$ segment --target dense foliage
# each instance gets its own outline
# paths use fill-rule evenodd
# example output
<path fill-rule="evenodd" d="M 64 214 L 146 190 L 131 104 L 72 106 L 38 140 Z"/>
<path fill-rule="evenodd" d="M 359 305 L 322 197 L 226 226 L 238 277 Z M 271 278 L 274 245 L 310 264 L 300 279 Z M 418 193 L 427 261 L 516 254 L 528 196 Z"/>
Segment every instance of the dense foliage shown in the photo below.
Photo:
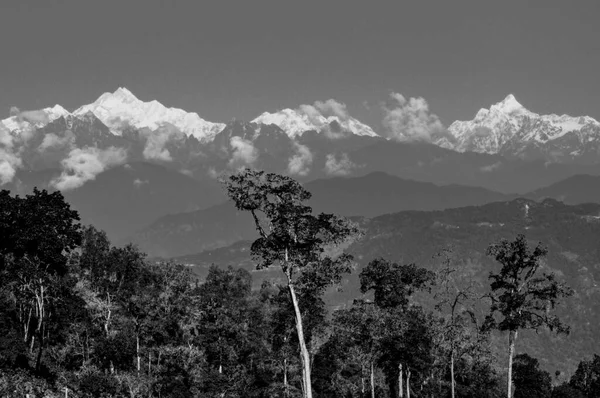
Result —
<path fill-rule="evenodd" d="M 182 264 L 150 262 L 135 246 L 114 247 L 103 232 L 91 226 L 83 227 L 60 193 L 37 191 L 26 197 L 14 197 L 4 190 L 0 194 L 0 396 L 16 397 L 148 397 L 302 397 L 305 393 L 295 311 L 288 284 L 266 281 L 254 289 L 252 273 L 242 269 L 210 267 L 207 274 L 200 279 Z M 483 322 L 471 308 L 481 301 L 461 279 L 453 277 L 450 261 L 442 261 L 434 272 L 413 264 L 404 264 L 381 258 L 372 259 L 359 273 L 360 289 L 350 293 L 359 298 L 330 312 L 322 298 L 332 278 L 326 271 L 338 258 L 328 251 L 329 260 L 307 267 L 293 281 L 297 287 L 297 296 L 311 368 L 314 397 L 330 397 L 450 397 L 453 389 L 457 397 L 505 397 L 505 367 L 490 353 L 490 335 L 480 327 Z M 583 360 L 570 380 L 559 384 L 529 354 L 516 355 L 513 370 L 516 397 L 597 397 L 600 390 L 600 356 Z M 425 295 L 438 304 L 434 308 L 418 305 L 414 295 Z"/>

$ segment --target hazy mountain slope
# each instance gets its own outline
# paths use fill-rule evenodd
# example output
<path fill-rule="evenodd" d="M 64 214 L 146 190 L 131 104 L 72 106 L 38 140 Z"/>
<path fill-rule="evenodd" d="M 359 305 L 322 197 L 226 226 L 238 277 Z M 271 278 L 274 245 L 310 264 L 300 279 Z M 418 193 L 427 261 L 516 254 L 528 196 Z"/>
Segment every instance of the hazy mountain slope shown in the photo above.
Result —
<path fill-rule="evenodd" d="M 310 204 L 315 212 L 324 212 L 341 214 L 347 216 L 366 216 L 370 217 L 403 210 L 426 210 L 473 205 L 505 200 L 511 197 L 480 188 L 466 187 L 457 185 L 441 186 L 422 182 L 406 180 L 383 173 L 372 173 L 361 177 L 337 178 L 316 180 L 306 184 L 306 188 L 313 194 Z M 224 246 L 242 239 L 250 239 L 256 236 L 251 219 L 248 215 L 237 212 L 230 201 L 204 210 L 166 216 L 161 218 L 129 238 L 152 256 L 172 257 Z"/>
<path fill-rule="evenodd" d="M 220 202 L 225 198 L 219 185 L 213 181 L 199 182 L 185 175 L 160 166 L 147 163 L 132 163 L 116 167 L 98 175 L 95 180 L 90 181 L 79 188 L 64 192 L 65 197 L 72 207 L 79 211 L 83 222 L 92 224 L 101 229 L 105 230 L 112 240 L 118 240 L 133 233 L 161 215 L 205 208 Z"/>
<path fill-rule="evenodd" d="M 402 210 L 417 210 L 440 209 L 451 207 L 472 205 L 504 200 L 510 197 L 480 188 L 457 186 L 438 186 L 428 183 L 406 180 L 378 172 L 355 178 L 343 178 L 321 179 L 307 183 L 306 187 L 313 195 L 310 204 L 315 212 L 328 212 L 351 216 L 366 216 L 370 217 Z M 172 257 L 228 245 L 238 240 L 251 238 L 255 236 L 252 220 L 247 214 L 237 212 L 231 202 L 226 202 L 217 206 L 203 210 L 166 216 L 161 218 L 129 238 L 152 256 Z"/>
<path fill-rule="evenodd" d="M 313 194 L 310 204 L 315 211 L 335 213 L 347 216 L 362 216 L 371 217 L 404 210 L 438 210 L 448 208 L 468 206 L 506 200 L 511 197 L 481 188 L 456 185 L 439 186 L 431 183 L 403 179 L 381 172 L 373 172 L 361 177 L 340 177 L 311 181 L 305 185 L 306 189 Z"/>
<path fill-rule="evenodd" d="M 510 159 L 494 154 L 467 152 L 462 153 L 425 143 L 379 142 L 347 153 L 352 167 L 347 169 L 354 173 L 366 173 L 376 171 L 381 171 L 404 178 L 430 182 L 443 185 L 450 184 L 458 184 L 483 187 L 487 189 L 504 193 L 525 193 L 554 183 L 577 174 L 600 175 L 600 164 L 572 164 L 548 163 L 544 160 L 528 161 L 517 159 Z"/>
<path fill-rule="evenodd" d="M 546 198 L 553 198 L 561 201 L 567 204 L 596 203 L 600 203 L 600 177 L 588 175 L 576 175 L 543 188 L 539 189 L 527 194 L 526 197 L 538 200 Z"/>
<path fill-rule="evenodd" d="M 130 241 L 139 245 L 140 249 L 151 256 L 164 257 L 171 257 L 226 246 L 240 240 L 252 239 L 257 237 L 251 216 L 247 213 L 238 212 L 230 201 L 205 209 L 191 212 L 179 213 L 161 217 L 151 224 L 129 237 L 124 241 Z"/>

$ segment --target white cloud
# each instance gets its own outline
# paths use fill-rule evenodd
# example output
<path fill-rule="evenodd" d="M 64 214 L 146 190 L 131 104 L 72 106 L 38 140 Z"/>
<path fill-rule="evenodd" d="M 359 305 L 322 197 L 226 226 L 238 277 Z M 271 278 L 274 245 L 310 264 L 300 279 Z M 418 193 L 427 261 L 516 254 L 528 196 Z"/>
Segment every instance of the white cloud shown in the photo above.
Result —
<path fill-rule="evenodd" d="M 73 148 L 69 153 L 68 157 L 62 160 L 61 163 L 63 170 L 59 177 L 51 181 L 51 185 L 60 190 L 68 190 L 77 188 L 83 185 L 87 181 L 95 179 L 96 176 L 108 168 L 125 162 L 127 157 L 126 150 L 122 148 L 110 147 L 106 149 L 99 149 L 95 147 Z"/>
<path fill-rule="evenodd" d="M 423 97 L 414 98 L 412 97 L 407 100 L 404 96 L 398 93 L 391 93 L 392 105 L 383 105 L 384 117 L 382 124 L 386 128 L 388 137 L 400 141 L 431 141 L 432 135 L 440 133 L 445 129 L 438 117 L 434 114 L 430 113 L 427 101 Z"/>
<path fill-rule="evenodd" d="M 258 158 L 258 152 L 251 141 L 246 140 L 238 136 L 233 136 L 230 140 L 230 145 L 233 150 L 232 156 L 229 162 L 229 165 L 236 168 L 247 165 L 248 166 L 252 165 Z"/>
<path fill-rule="evenodd" d="M 152 131 L 148 129 L 141 129 L 140 133 L 146 136 L 146 142 L 143 153 L 144 158 L 148 160 L 157 160 L 169 162 L 173 160 L 170 151 L 165 147 L 170 140 L 181 140 L 185 138 L 185 134 L 173 126 L 161 126 L 156 130 Z"/>
<path fill-rule="evenodd" d="M 346 105 L 333 99 L 330 99 L 325 101 L 315 101 L 312 105 L 304 104 L 299 106 L 298 111 L 308 117 L 311 123 L 319 128 L 327 127 L 330 120 L 328 118 L 332 117 L 336 118 L 340 121 L 347 121 L 350 117 Z"/>
<path fill-rule="evenodd" d="M 490 165 L 484 166 L 480 168 L 480 171 L 487 173 L 488 172 L 492 172 L 498 169 L 502 166 L 502 164 L 501 162 L 497 162 Z"/>
<path fill-rule="evenodd" d="M 217 170 L 213 167 L 210 167 L 207 173 L 210 178 L 214 179 L 218 179 L 220 175 L 220 173 L 216 171 Z"/>
<path fill-rule="evenodd" d="M 313 160 L 313 156 L 310 150 L 307 146 L 300 144 L 294 141 L 294 145 L 296 152 L 289 160 L 288 167 L 288 172 L 293 175 L 306 176 L 310 171 L 310 167 Z"/>
<path fill-rule="evenodd" d="M 17 169 L 21 167 L 22 165 L 21 159 L 13 153 L 9 152 L 2 148 L 0 148 L 0 186 L 8 183 L 12 181 L 15 176 Z"/>
<path fill-rule="evenodd" d="M 346 120 L 350 117 L 348 113 L 346 105 L 337 101 L 333 99 L 330 99 L 324 102 L 320 101 L 316 101 L 313 106 L 320 111 L 322 115 L 326 117 L 331 116 L 335 116 L 342 120 Z"/>
<path fill-rule="evenodd" d="M 138 178 L 137 178 L 133 181 L 133 185 L 137 188 L 138 188 L 145 184 L 147 184 L 150 182 L 147 180 L 142 180 Z"/>
<path fill-rule="evenodd" d="M 328 154 L 326 158 L 325 171 L 328 175 L 335 175 L 339 176 L 344 175 L 348 175 L 353 169 L 357 167 L 350 159 L 346 153 L 342 153 L 338 160 L 338 158 L 335 154 Z"/>
<path fill-rule="evenodd" d="M 63 137 L 53 133 L 49 133 L 45 135 L 43 140 L 38 149 L 39 152 L 43 152 L 50 148 L 59 148 L 70 147 L 74 142 L 75 138 L 73 133 L 68 129 Z"/>
<path fill-rule="evenodd" d="M 16 137 L 1 125 L 0 126 L 0 185 L 6 184 L 12 181 L 18 168 L 22 167 L 22 163 L 19 150 L 15 149 Z"/>

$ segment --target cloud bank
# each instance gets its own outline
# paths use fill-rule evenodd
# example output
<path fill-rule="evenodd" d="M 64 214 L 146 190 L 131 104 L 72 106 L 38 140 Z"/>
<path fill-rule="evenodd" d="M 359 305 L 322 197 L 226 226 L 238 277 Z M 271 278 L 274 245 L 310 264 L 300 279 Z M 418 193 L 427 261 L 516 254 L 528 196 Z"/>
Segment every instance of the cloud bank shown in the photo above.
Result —
<path fill-rule="evenodd" d="M 300 105 L 297 111 L 307 116 L 312 123 L 320 127 L 327 125 L 329 117 L 336 117 L 341 121 L 347 121 L 350 117 L 346 104 L 337 101 L 333 99 L 331 99 L 324 101 L 315 101 L 312 105 L 306 104 Z"/>
<path fill-rule="evenodd" d="M 12 181 L 16 174 L 18 168 L 22 167 L 22 163 L 19 150 L 15 147 L 17 143 L 17 138 L 1 125 L 0 126 L 0 185 L 6 184 Z"/>
<path fill-rule="evenodd" d="M 67 130 L 62 137 L 58 135 L 53 133 L 49 133 L 45 135 L 41 143 L 38 147 L 38 152 L 43 152 L 49 149 L 54 148 L 59 148 L 72 147 L 75 141 L 75 137 L 71 130 Z"/>
<path fill-rule="evenodd" d="M 383 105 L 384 117 L 382 123 L 389 138 L 399 141 L 431 141 L 432 136 L 440 133 L 444 131 L 444 127 L 438 117 L 429 111 L 429 106 L 426 100 L 422 97 L 406 99 L 402 94 L 396 93 L 390 93 L 390 104 Z"/>
<path fill-rule="evenodd" d="M 247 166 L 251 166 L 258 158 L 258 150 L 254 146 L 252 142 L 244 139 L 238 136 L 233 136 L 230 140 L 230 145 L 232 149 L 232 156 L 229 162 L 229 166 L 236 168 Z"/>
<path fill-rule="evenodd" d="M 152 131 L 149 129 L 141 129 L 140 132 L 145 136 L 146 140 L 143 152 L 144 158 L 148 160 L 156 160 L 168 162 L 171 162 L 173 159 L 170 152 L 166 147 L 167 143 L 172 140 L 181 140 L 185 138 L 185 134 L 173 126 L 160 126 L 157 130 Z"/>
<path fill-rule="evenodd" d="M 294 147 L 296 152 L 289 160 L 288 165 L 288 173 L 292 175 L 306 176 L 310 171 L 310 167 L 313 160 L 313 156 L 310 150 L 307 146 L 300 144 L 293 140 Z"/>
<path fill-rule="evenodd" d="M 110 147 L 106 149 L 99 149 L 95 147 L 73 148 L 69 153 L 68 157 L 62 160 L 61 163 L 63 170 L 60 176 L 50 182 L 50 185 L 61 191 L 71 190 L 80 187 L 86 182 L 95 179 L 97 175 L 101 173 L 110 167 L 124 163 L 127 157 L 126 150 L 122 148 Z"/>
<path fill-rule="evenodd" d="M 328 154 L 326 158 L 325 168 L 325 172 L 329 175 L 342 176 L 350 174 L 357 166 L 351 161 L 349 157 L 346 153 L 342 153 L 339 157 L 334 154 Z"/>

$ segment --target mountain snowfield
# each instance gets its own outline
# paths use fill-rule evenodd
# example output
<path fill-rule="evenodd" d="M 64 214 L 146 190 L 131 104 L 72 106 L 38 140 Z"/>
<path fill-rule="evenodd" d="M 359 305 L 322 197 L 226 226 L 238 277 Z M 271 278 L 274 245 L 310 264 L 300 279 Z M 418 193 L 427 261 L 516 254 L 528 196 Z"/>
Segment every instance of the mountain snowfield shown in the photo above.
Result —
<path fill-rule="evenodd" d="M 30 111 L 22 112 L 0 121 L 0 127 L 4 127 L 9 131 L 19 131 L 25 129 L 42 127 L 51 122 L 60 118 L 69 116 L 71 114 L 64 108 L 58 104 L 53 107 L 50 107 L 35 111 Z"/>
<path fill-rule="evenodd" d="M 119 88 L 113 93 L 104 93 L 93 103 L 81 107 L 73 112 L 73 116 L 82 116 L 89 112 L 91 112 L 116 134 L 120 135 L 123 129 L 130 126 L 138 129 L 145 128 L 156 130 L 161 127 L 170 124 L 188 136 L 193 136 L 202 142 L 209 141 L 226 126 L 222 123 L 215 123 L 204 120 L 196 113 L 189 113 L 179 108 L 168 108 L 155 100 L 148 102 L 141 101 L 126 88 Z"/>
<path fill-rule="evenodd" d="M 332 116 L 326 117 L 322 115 L 309 115 L 298 110 L 294 110 L 287 108 L 274 113 L 265 112 L 258 117 L 252 120 L 252 123 L 270 125 L 272 124 L 277 126 L 287 133 L 290 138 L 296 138 L 305 132 L 310 131 L 315 131 L 319 132 L 326 128 L 326 132 L 335 134 L 335 131 L 331 131 L 331 125 L 337 123 L 339 131 L 347 131 L 359 136 L 363 136 L 378 137 L 371 127 L 358 121 L 357 119 L 349 117 L 344 120 L 336 116 Z"/>
<path fill-rule="evenodd" d="M 600 142 L 600 123 L 589 116 L 573 117 L 566 115 L 540 115 L 530 111 L 521 105 L 511 93 L 502 101 L 492 106 L 488 109 L 480 109 L 473 120 L 467 121 L 455 121 L 448 128 L 448 136 L 437 138 L 434 143 L 445 148 L 461 152 L 473 152 L 523 157 L 533 150 L 544 152 L 551 156 L 574 157 L 582 154 L 593 143 L 595 148 Z"/>
<path fill-rule="evenodd" d="M 27 114 L 33 112 L 24 112 L 20 115 L 12 116 L 0 122 L 9 131 L 17 132 L 33 126 L 39 128 L 61 117 L 76 117 L 80 118 L 90 113 L 94 115 L 109 128 L 112 133 L 120 136 L 125 129 L 132 127 L 138 129 L 147 128 L 153 131 L 166 126 L 173 126 L 188 136 L 192 136 L 204 143 L 211 142 L 217 134 L 225 128 L 226 124 L 207 121 L 200 117 L 197 113 L 189 112 L 176 108 L 168 108 L 156 100 L 144 102 L 139 99 L 130 91 L 126 88 L 120 87 L 113 93 L 107 92 L 103 94 L 94 102 L 80 107 L 71 113 L 59 105 L 52 108 L 46 108 L 39 111 L 33 111 L 37 116 L 35 123 L 30 123 Z M 307 131 L 325 132 L 334 135 L 342 131 L 361 136 L 378 137 L 371 127 L 351 117 L 341 118 L 337 116 L 310 115 L 300 110 L 284 109 L 274 113 L 265 112 L 253 120 L 252 123 L 278 126 L 292 139 L 297 138 Z"/>
<path fill-rule="evenodd" d="M 600 163 L 600 123 L 589 116 L 573 117 L 566 115 L 541 115 L 528 110 L 518 102 L 514 95 L 510 94 L 502 101 L 486 109 L 480 109 L 473 120 L 453 122 L 443 134 L 432 134 L 432 144 L 459 152 L 475 152 L 529 160 L 542 159 L 549 162 L 562 163 L 578 162 L 587 164 Z M 23 131 L 41 128 L 61 118 L 66 120 L 81 119 L 94 115 L 114 136 L 121 137 L 124 131 L 146 129 L 156 134 L 156 140 L 167 140 L 172 131 L 178 131 L 189 137 L 194 137 L 202 144 L 210 144 L 220 132 L 224 131 L 226 124 L 207 121 L 195 113 L 176 108 L 169 108 L 155 100 L 144 102 L 126 88 L 118 88 L 115 92 L 102 94 L 95 102 L 82 106 L 71 113 L 59 105 L 37 111 L 20 112 L 0 122 L 0 127 L 16 134 Z M 332 139 L 350 135 L 368 138 L 382 138 L 387 134 L 377 134 L 374 129 L 347 114 L 345 105 L 330 100 L 324 103 L 317 102 L 321 107 L 334 105 L 338 107 L 331 112 L 321 112 L 319 106 L 303 105 L 296 109 L 283 109 L 272 113 L 266 112 L 251 121 L 259 131 L 261 125 L 275 125 L 292 140 L 297 140 L 309 131 L 314 131 Z M 254 141 L 259 136 L 255 134 L 250 140 Z"/>

